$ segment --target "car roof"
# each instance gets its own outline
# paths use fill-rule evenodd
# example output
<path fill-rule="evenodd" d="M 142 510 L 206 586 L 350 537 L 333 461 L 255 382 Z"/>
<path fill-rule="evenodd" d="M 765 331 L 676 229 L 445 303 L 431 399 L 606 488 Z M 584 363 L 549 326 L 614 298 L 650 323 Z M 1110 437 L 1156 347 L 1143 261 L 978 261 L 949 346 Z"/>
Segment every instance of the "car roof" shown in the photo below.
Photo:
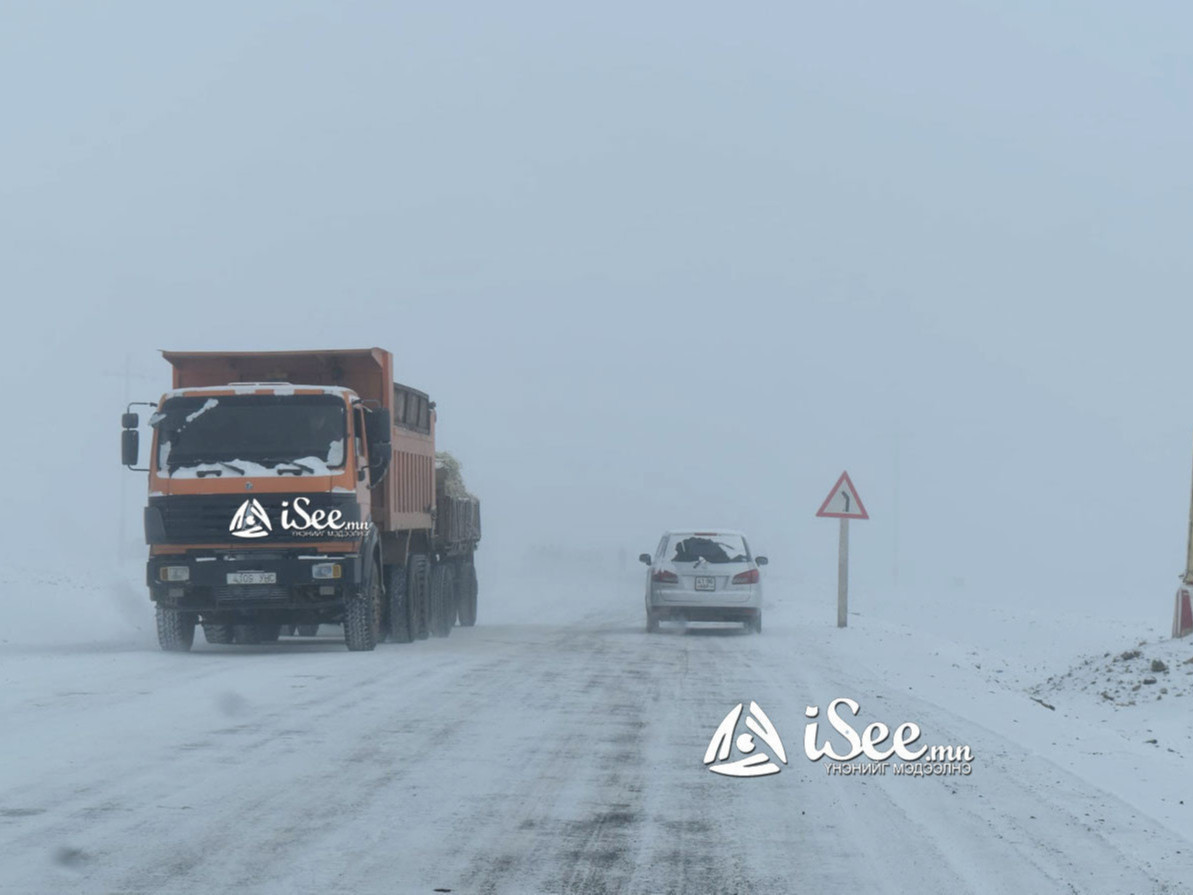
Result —
<path fill-rule="evenodd" d="M 743 532 L 737 530 L 721 528 L 710 527 L 708 528 L 672 529 L 664 532 L 665 536 L 686 535 L 707 535 L 722 536 L 727 535 L 736 536 L 744 538 L 745 536 Z"/>

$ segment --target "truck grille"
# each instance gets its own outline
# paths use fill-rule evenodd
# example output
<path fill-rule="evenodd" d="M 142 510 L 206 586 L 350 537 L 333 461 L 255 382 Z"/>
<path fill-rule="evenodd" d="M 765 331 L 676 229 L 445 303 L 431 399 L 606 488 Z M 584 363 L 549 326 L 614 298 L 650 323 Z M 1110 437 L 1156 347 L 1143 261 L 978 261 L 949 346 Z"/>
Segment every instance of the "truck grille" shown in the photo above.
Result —
<path fill-rule="evenodd" d="M 146 536 L 149 543 L 179 544 L 240 542 L 247 546 L 265 546 L 282 543 L 302 543 L 318 537 L 284 529 L 281 524 L 282 502 L 291 507 L 290 516 L 296 517 L 292 507 L 295 498 L 304 497 L 309 499 L 309 510 L 339 510 L 344 522 L 360 521 L 359 507 L 353 494 L 297 493 L 247 494 L 175 495 L 150 498 L 146 521 Z M 268 516 L 272 529 L 266 537 L 246 539 L 232 537 L 229 531 L 235 513 L 247 499 L 255 499 Z M 149 518 L 156 513 L 160 518 L 161 526 L 154 538 L 155 527 Z"/>

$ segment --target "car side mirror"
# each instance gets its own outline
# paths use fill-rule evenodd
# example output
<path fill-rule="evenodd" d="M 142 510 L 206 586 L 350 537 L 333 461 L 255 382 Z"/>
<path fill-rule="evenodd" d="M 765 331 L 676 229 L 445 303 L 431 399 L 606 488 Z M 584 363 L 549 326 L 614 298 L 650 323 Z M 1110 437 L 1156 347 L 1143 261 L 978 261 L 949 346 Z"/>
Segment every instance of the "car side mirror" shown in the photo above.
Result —
<path fill-rule="evenodd" d="M 764 566 L 768 564 L 768 558 L 765 556 L 758 556 L 755 561 L 758 566 Z"/>
<path fill-rule="evenodd" d="M 646 553 L 642 553 L 639 557 L 639 561 L 646 565 L 650 565 L 652 561 L 651 555 Z"/>
<path fill-rule="evenodd" d="M 121 446 L 122 465 L 129 467 L 133 467 L 137 464 L 139 457 L 139 431 L 135 428 L 126 428 L 122 431 Z M 125 416 L 133 416 L 137 416 L 134 414 L 126 414 Z"/>

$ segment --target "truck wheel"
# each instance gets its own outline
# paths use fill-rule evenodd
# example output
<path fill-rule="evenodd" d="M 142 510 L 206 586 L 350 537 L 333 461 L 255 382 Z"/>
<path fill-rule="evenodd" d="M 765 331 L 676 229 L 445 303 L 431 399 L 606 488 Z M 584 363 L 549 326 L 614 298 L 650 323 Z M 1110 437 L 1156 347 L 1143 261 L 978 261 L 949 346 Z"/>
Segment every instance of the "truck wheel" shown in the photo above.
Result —
<path fill-rule="evenodd" d="M 156 605 L 156 626 L 160 649 L 164 651 L 188 651 L 192 648 L 197 620 L 196 614 Z"/>
<path fill-rule="evenodd" d="M 202 624 L 205 639 L 208 644 L 230 644 L 234 643 L 234 635 L 233 626 L 229 624 L 206 623 Z"/>
<path fill-rule="evenodd" d="M 265 643 L 277 642 L 281 634 L 281 625 L 274 625 L 263 624 L 257 626 L 257 632 L 258 642 Z"/>
<path fill-rule="evenodd" d="M 474 563 L 470 560 L 460 564 L 456 585 L 459 623 L 463 626 L 474 626 L 477 618 L 477 606 L 478 582 Z"/>
<path fill-rule="evenodd" d="M 448 637 L 455 622 L 456 608 L 454 597 L 454 578 L 452 565 L 448 563 L 439 563 L 432 568 L 430 585 L 431 597 L 431 633 L 436 637 Z"/>
<path fill-rule="evenodd" d="M 427 639 L 429 632 L 430 560 L 425 554 L 414 554 L 410 558 L 407 570 L 407 592 L 408 614 L 410 634 L 413 639 Z"/>
<path fill-rule="evenodd" d="M 372 651 L 380 640 L 382 613 L 383 587 L 380 567 L 375 561 L 361 591 L 348 597 L 345 607 L 344 620 L 345 641 L 350 651 Z"/>
<path fill-rule="evenodd" d="M 304 637 L 312 637 L 317 636 L 319 625 L 299 625 L 297 628 L 297 636 Z"/>
<path fill-rule="evenodd" d="M 407 575 L 405 567 L 398 565 L 385 566 L 384 572 L 389 603 L 390 634 L 392 642 L 406 644 L 412 641 L 407 590 Z"/>

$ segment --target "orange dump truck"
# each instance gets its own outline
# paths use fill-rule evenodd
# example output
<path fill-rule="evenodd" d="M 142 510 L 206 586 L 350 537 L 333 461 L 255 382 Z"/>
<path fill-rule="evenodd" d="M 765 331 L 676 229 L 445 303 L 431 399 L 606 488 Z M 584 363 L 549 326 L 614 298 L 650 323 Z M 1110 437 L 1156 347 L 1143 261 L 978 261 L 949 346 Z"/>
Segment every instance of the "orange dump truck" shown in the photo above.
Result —
<path fill-rule="evenodd" d="M 149 495 L 143 519 L 149 551 L 146 580 L 156 609 L 158 640 L 164 650 L 189 650 L 199 625 L 209 643 L 257 643 L 276 640 L 283 631 L 312 634 L 319 624 L 342 624 L 349 650 L 370 650 L 388 636 L 399 642 L 449 634 L 455 622 L 470 626 L 476 621 L 477 581 L 473 559 L 480 537 L 479 502 L 456 480 L 450 489 L 436 479 L 435 406 L 423 392 L 393 382 L 390 352 L 372 349 L 289 352 L 162 352 L 173 368 L 173 388 L 157 401 L 147 422 L 152 434 L 147 466 Z M 122 462 L 131 469 L 139 466 L 141 420 L 130 404 L 123 417 Z"/>

